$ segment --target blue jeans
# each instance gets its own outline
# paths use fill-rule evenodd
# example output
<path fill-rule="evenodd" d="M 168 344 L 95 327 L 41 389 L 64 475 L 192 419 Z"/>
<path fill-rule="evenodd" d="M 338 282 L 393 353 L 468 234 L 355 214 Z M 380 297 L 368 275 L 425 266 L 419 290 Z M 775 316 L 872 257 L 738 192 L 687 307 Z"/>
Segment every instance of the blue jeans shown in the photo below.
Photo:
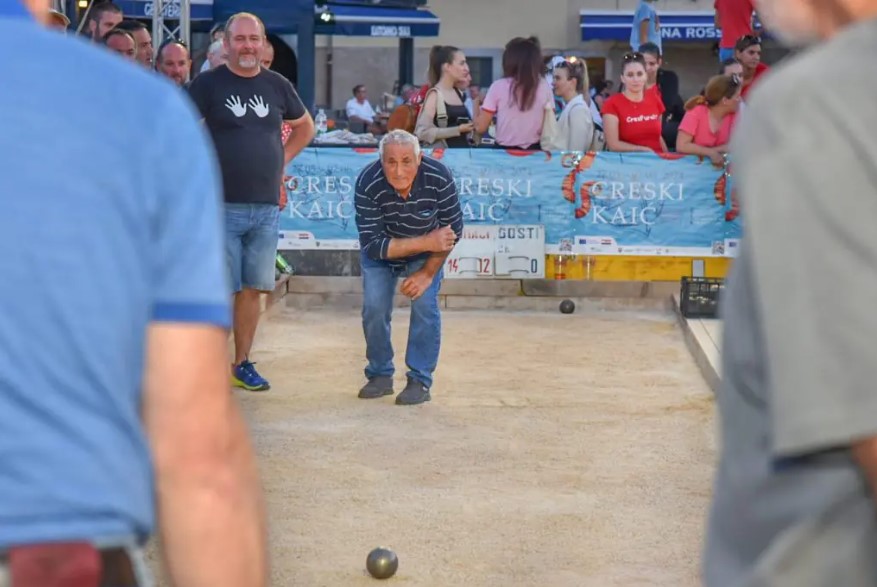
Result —
<path fill-rule="evenodd" d="M 728 59 L 735 57 L 735 50 L 732 46 L 732 48 L 719 48 L 719 59 L 720 63 Z"/>
<path fill-rule="evenodd" d="M 394 353 L 391 340 L 391 317 L 398 278 L 409 276 L 423 267 L 425 259 L 410 261 L 402 268 L 394 268 L 388 262 L 371 260 L 361 252 L 361 264 L 364 296 L 362 314 L 363 329 L 367 346 L 366 355 L 368 362 L 365 372 L 367 378 L 382 376 L 392 377 L 394 373 Z M 416 300 L 412 301 L 408 339 L 405 359 L 408 370 L 407 376 L 420 382 L 428 388 L 432 386 L 432 376 L 437 364 L 441 339 L 441 317 L 438 302 L 438 294 L 443 275 L 440 269 L 428 289 Z"/>
<path fill-rule="evenodd" d="M 276 254 L 279 235 L 279 207 L 275 205 L 226 203 L 224 207 L 226 232 L 226 258 L 232 292 L 237 293 L 244 288 L 270 292 L 274 289 Z"/>

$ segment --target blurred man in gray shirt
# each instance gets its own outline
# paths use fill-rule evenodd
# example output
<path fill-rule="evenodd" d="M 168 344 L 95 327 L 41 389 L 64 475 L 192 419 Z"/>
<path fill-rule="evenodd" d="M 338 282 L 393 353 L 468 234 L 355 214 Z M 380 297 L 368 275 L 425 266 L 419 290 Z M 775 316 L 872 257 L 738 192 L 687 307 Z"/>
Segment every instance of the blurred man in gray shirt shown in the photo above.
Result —
<path fill-rule="evenodd" d="M 724 380 L 718 396 L 721 431 L 721 451 L 705 551 L 704 582 L 709 587 L 877 587 L 877 517 L 874 493 L 877 481 L 877 151 L 877 0 L 760 0 L 757 7 L 769 30 L 795 45 L 816 45 L 774 70 L 752 94 L 745 119 L 735 131 L 733 154 L 746 234 L 740 255 L 731 272 L 725 301 Z"/>

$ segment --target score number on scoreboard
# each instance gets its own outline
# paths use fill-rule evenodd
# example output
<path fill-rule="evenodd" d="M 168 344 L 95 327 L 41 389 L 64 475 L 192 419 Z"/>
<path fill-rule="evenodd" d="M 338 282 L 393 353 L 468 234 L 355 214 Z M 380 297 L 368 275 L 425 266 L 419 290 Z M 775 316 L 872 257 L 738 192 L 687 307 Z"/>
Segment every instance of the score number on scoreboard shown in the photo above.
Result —
<path fill-rule="evenodd" d="M 545 247 L 544 227 L 540 225 L 515 225 L 485 226 L 475 225 L 465 227 L 462 238 L 446 260 L 445 273 L 446 278 L 477 278 L 481 277 L 523 279 L 532 278 L 544 278 Z"/>

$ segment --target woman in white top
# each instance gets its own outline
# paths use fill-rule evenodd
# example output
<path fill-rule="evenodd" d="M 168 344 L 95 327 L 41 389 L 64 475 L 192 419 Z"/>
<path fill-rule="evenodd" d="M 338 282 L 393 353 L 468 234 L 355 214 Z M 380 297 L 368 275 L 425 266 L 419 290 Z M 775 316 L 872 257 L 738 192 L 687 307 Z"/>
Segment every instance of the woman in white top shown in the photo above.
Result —
<path fill-rule="evenodd" d="M 554 147 L 558 150 L 567 151 L 589 151 L 592 142 L 594 131 L 594 124 L 589 104 L 588 87 L 588 75 L 582 60 L 572 61 L 564 61 L 556 66 L 553 73 L 554 89 L 555 94 L 563 99 L 565 104 L 558 121 L 558 132 Z"/>

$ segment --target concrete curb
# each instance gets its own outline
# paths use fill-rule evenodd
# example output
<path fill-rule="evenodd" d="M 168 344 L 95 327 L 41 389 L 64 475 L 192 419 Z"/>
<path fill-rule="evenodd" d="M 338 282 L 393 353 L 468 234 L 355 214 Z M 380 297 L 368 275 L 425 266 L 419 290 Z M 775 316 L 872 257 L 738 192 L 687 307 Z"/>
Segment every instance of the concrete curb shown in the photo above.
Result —
<path fill-rule="evenodd" d="M 510 280 L 494 279 L 462 280 L 448 279 L 443 282 L 439 297 L 441 308 L 451 310 L 557 311 L 561 299 L 570 299 L 576 303 L 577 309 L 584 311 L 638 310 L 655 311 L 670 311 L 672 302 L 671 294 L 679 290 L 679 284 L 668 282 L 587 282 L 544 280 Z M 329 277 L 291 276 L 288 281 L 284 304 L 288 307 L 298 309 L 332 308 L 361 309 L 362 299 L 361 277 Z M 410 302 L 399 294 L 393 302 L 396 308 L 410 307 Z"/>
<path fill-rule="evenodd" d="M 680 300 L 678 294 L 674 294 L 671 301 L 672 308 L 677 317 L 683 333 L 683 337 L 686 344 L 705 380 L 714 393 L 717 393 L 721 384 L 721 376 L 711 361 L 703 344 L 694 331 L 694 322 L 682 315 L 680 307 Z"/>

